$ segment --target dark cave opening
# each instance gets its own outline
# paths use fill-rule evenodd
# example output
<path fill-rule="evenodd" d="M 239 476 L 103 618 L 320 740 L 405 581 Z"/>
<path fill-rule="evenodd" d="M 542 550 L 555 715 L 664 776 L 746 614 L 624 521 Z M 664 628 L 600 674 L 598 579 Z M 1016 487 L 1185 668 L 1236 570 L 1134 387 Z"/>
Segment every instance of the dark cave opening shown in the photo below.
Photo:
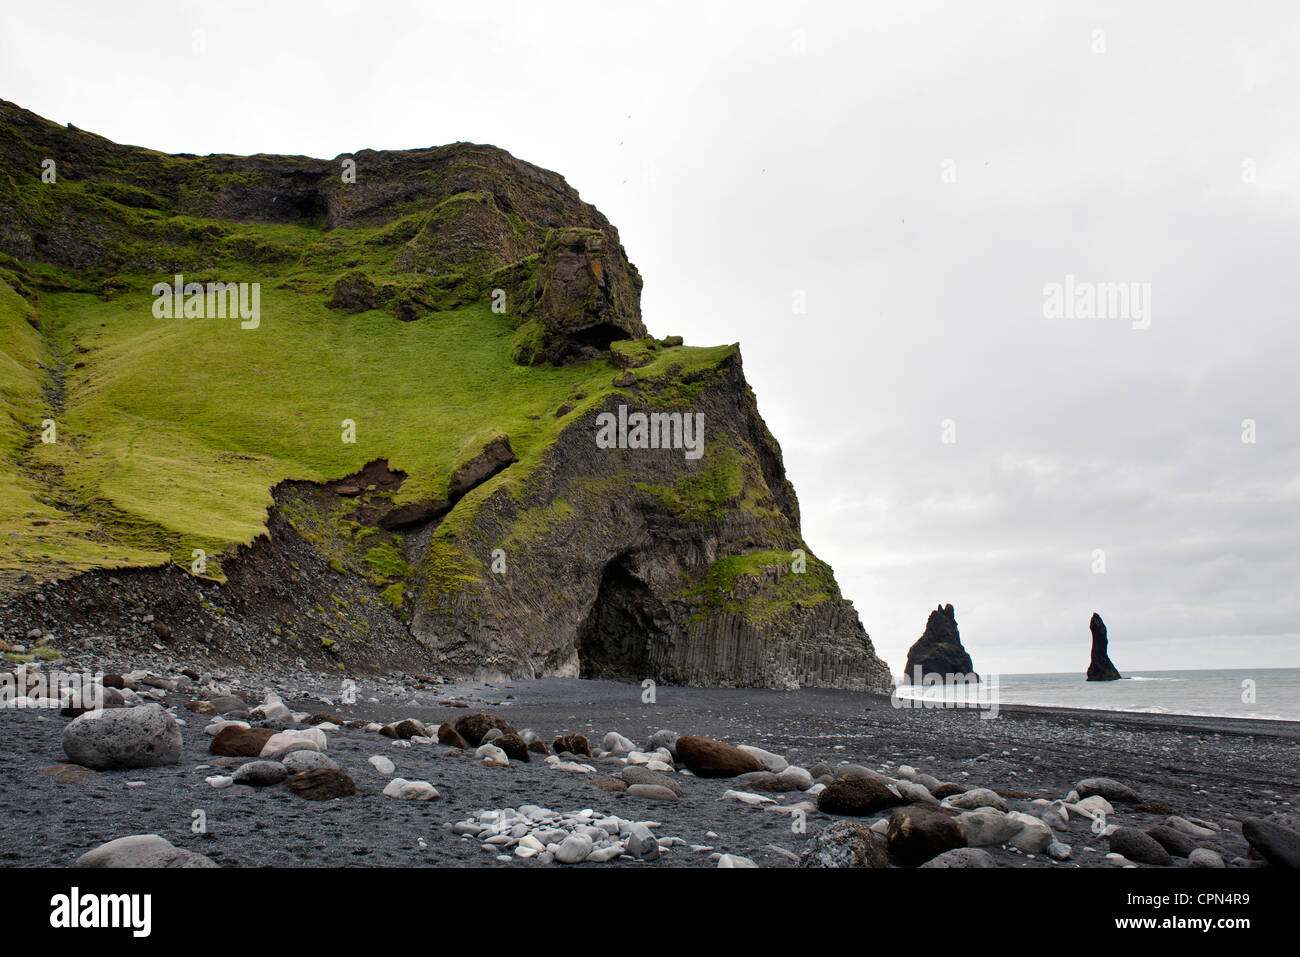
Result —
<path fill-rule="evenodd" d="M 632 682 L 639 682 L 649 676 L 649 651 L 652 640 L 663 632 L 656 622 L 655 610 L 660 606 L 647 585 L 629 569 L 626 555 L 609 562 L 603 572 L 597 596 L 578 633 L 578 651 L 581 677 Z"/>
<path fill-rule="evenodd" d="M 629 338 L 626 330 L 617 324 L 605 322 L 599 324 L 573 332 L 570 337 L 576 345 L 603 351 L 608 351 L 613 341 Z"/>

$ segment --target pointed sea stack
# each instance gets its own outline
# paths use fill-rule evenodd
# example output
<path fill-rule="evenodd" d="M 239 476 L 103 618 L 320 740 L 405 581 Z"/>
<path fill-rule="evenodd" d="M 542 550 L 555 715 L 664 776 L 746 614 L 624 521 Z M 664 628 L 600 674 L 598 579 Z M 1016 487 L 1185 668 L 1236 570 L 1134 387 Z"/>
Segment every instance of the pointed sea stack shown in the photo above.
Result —
<path fill-rule="evenodd" d="M 961 643 L 953 606 L 949 604 L 940 606 L 930 613 L 924 633 L 911 647 L 908 652 L 903 683 L 919 684 L 918 667 L 921 674 L 966 675 L 971 680 L 978 681 L 979 677 L 974 671 L 972 660 Z"/>
<path fill-rule="evenodd" d="M 1087 681 L 1106 681 L 1122 679 L 1122 677 L 1108 657 L 1107 650 L 1108 642 L 1106 626 L 1100 616 L 1094 612 L 1090 621 L 1090 627 L 1092 638 L 1091 660 L 1086 675 Z"/>

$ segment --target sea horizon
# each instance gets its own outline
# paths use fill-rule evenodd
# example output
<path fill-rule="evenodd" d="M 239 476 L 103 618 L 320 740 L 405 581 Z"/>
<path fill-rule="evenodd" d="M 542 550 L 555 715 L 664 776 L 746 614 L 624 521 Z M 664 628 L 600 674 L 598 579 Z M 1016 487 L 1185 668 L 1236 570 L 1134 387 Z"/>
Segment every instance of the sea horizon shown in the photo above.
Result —
<path fill-rule="evenodd" d="M 987 686 L 996 673 L 997 687 L 995 699 L 998 705 L 1021 705 L 1105 711 L 1289 721 L 1300 721 L 1300 668 L 1162 669 L 1134 670 L 1116 681 L 1088 682 L 1080 672 L 1053 672 L 1006 674 L 990 672 L 980 674 Z M 897 690 L 899 698 L 937 700 L 942 690 L 946 701 L 961 693 L 959 689 L 933 687 L 924 694 L 915 685 L 900 685 Z"/>

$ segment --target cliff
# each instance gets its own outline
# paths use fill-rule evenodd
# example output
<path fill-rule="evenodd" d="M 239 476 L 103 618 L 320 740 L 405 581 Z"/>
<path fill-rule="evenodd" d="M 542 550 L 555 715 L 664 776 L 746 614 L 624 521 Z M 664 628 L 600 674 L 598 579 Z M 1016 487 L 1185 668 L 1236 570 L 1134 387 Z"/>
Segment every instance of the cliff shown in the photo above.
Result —
<path fill-rule="evenodd" d="M 702 684 L 889 689 L 888 671 L 829 569 L 801 539 L 797 498 L 745 379 L 738 345 L 702 348 L 648 335 L 640 310 L 641 280 L 612 225 L 559 177 L 493 147 L 465 144 L 397 152 L 365 150 L 333 159 L 169 155 L 115 143 L 0 102 L 0 462 L 0 591 L 11 641 L 36 628 L 59 639 L 168 641 L 241 660 L 276 654 L 349 670 L 400 668 L 452 676 L 584 675 Z"/>

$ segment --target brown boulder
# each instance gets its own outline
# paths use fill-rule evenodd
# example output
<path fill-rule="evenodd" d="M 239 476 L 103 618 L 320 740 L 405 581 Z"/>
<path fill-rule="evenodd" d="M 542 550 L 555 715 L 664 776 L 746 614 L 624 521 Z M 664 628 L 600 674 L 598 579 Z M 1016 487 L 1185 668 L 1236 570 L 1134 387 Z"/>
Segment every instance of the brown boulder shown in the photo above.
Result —
<path fill-rule="evenodd" d="M 187 702 L 185 706 L 187 710 L 195 713 L 212 716 L 219 714 L 215 707 L 208 701 L 196 701 Z"/>
<path fill-rule="evenodd" d="M 513 727 L 505 720 L 496 716 L 482 713 L 472 713 L 461 716 L 455 723 L 455 730 L 472 746 L 476 747 L 482 743 L 483 736 L 491 729 L 496 728 L 507 734 L 515 733 Z"/>
<path fill-rule="evenodd" d="M 528 750 L 532 752 L 545 756 L 550 754 L 550 750 L 545 743 L 540 739 L 535 739 L 528 744 Z"/>
<path fill-rule="evenodd" d="M 393 730 L 397 738 L 403 740 L 407 740 L 415 736 L 423 736 L 427 733 L 423 725 L 411 719 L 406 719 L 393 726 Z"/>
<path fill-rule="evenodd" d="M 911 867 L 920 865 L 946 851 L 967 845 L 964 830 L 955 819 L 955 812 L 929 805 L 914 805 L 894 809 L 889 819 L 886 834 L 891 856 L 899 865 Z"/>
<path fill-rule="evenodd" d="M 746 773 L 764 770 L 762 764 L 750 754 L 734 746 L 702 736 L 689 735 L 677 738 L 676 747 L 677 758 L 697 777 L 716 778 L 733 777 Z"/>
<path fill-rule="evenodd" d="M 455 748 L 462 749 L 467 749 L 469 745 L 449 722 L 444 722 L 439 727 L 437 731 L 437 736 L 439 743 Z"/>
<path fill-rule="evenodd" d="M 557 753 L 568 752 L 575 755 L 591 756 L 590 746 L 586 735 L 571 733 L 556 738 L 552 744 L 552 750 Z"/>
<path fill-rule="evenodd" d="M 246 728 L 235 725 L 230 725 L 221 729 L 214 737 L 210 745 L 210 753 L 216 755 L 258 757 L 266 743 L 275 732 L 271 729 L 263 728 Z"/>
<path fill-rule="evenodd" d="M 355 784 L 351 777 L 341 770 L 329 768 L 316 768 L 290 775 L 286 780 L 286 784 L 289 789 L 303 798 L 311 800 L 326 800 L 358 793 Z"/>
<path fill-rule="evenodd" d="M 857 776 L 847 776 L 831 782 L 817 795 L 818 810 L 828 814 L 859 817 L 873 815 L 888 808 L 906 803 L 878 779 Z"/>
<path fill-rule="evenodd" d="M 491 743 L 501 749 L 510 759 L 526 762 L 530 761 L 528 746 L 521 736 L 512 732 L 497 737 Z"/>

